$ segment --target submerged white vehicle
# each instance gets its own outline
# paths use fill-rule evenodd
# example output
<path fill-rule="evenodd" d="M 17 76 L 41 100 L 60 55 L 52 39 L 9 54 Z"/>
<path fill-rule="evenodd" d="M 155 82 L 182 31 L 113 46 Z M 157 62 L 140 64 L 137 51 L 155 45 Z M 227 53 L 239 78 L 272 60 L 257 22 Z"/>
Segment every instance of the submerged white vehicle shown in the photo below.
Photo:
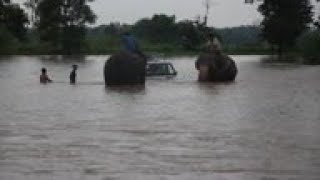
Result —
<path fill-rule="evenodd" d="M 177 72 L 172 64 L 173 63 L 161 61 L 150 61 L 152 62 L 148 62 L 146 68 L 146 76 L 151 77 L 163 76 L 168 77 L 175 77 L 177 74 Z"/>

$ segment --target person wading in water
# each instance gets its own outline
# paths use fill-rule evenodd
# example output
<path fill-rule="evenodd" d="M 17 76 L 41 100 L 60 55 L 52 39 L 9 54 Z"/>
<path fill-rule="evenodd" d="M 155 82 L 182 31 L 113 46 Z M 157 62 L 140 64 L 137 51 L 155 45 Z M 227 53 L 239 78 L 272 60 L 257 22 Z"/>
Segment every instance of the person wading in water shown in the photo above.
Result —
<path fill-rule="evenodd" d="M 76 84 L 77 75 L 77 71 L 76 73 L 78 66 L 76 65 L 72 65 L 72 70 L 69 77 L 70 79 L 70 84 Z"/>
<path fill-rule="evenodd" d="M 41 71 L 40 79 L 40 83 L 43 84 L 51 83 L 53 81 L 48 77 L 47 73 L 47 69 L 46 68 L 42 68 Z"/>

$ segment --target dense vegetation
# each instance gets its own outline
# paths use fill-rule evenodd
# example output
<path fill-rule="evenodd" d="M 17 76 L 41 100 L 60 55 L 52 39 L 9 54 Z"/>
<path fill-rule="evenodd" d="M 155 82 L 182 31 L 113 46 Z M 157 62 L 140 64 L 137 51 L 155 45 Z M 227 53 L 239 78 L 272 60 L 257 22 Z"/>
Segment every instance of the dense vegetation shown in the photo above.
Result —
<path fill-rule="evenodd" d="M 246 26 L 230 28 L 213 29 L 205 27 L 200 23 L 187 20 L 177 22 L 174 16 L 160 15 L 155 15 L 151 18 L 144 18 L 132 25 L 122 25 L 119 23 L 111 23 L 107 25 L 101 25 L 97 27 L 87 27 L 85 39 L 81 40 L 81 50 L 69 44 L 78 39 L 75 37 L 74 30 L 72 35 L 65 34 L 70 39 L 63 41 L 63 35 L 48 31 L 54 29 L 54 23 L 51 23 L 47 28 L 41 27 L 40 34 L 38 29 L 29 29 L 27 35 L 27 41 L 23 42 L 15 41 L 11 44 L 12 49 L 6 49 L 5 53 L 12 54 L 72 54 L 74 50 L 77 54 L 81 53 L 88 54 L 107 54 L 119 50 L 120 46 L 120 40 L 121 34 L 127 31 L 131 31 L 135 35 L 143 49 L 147 51 L 171 54 L 193 54 L 199 52 L 206 40 L 206 34 L 212 32 L 216 34 L 222 42 L 225 50 L 231 53 L 244 54 L 253 53 L 251 54 L 264 53 L 269 50 L 264 45 L 259 36 L 261 28 L 253 26 Z M 69 51 L 68 46 L 74 47 Z M 70 43 L 63 45 L 64 42 Z M 57 31 L 61 33 L 64 31 Z M 78 41 L 76 44 L 80 44 Z"/>
<path fill-rule="evenodd" d="M 136 36 L 143 50 L 163 53 L 174 54 L 199 53 L 209 33 L 214 33 L 222 42 L 223 48 L 227 53 L 240 54 L 267 54 L 273 52 L 273 49 L 278 49 L 279 59 L 282 59 L 282 54 L 293 51 L 298 52 L 305 57 L 307 63 L 319 63 L 319 29 L 320 27 L 319 18 L 313 19 L 313 7 L 308 0 L 265 0 L 261 2 L 258 9 L 264 17 L 260 26 L 246 26 L 218 29 L 207 26 L 208 17 L 206 16 L 202 22 L 200 19 L 196 20 L 190 20 L 176 21 L 175 16 L 170 16 L 162 14 L 155 15 L 149 18 L 144 18 L 131 25 L 116 23 L 112 23 L 95 27 L 88 27 L 89 24 L 94 24 L 96 17 L 88 4 L 93 0 L 26 0 L 25 6 L 32 13 L 28 19 L 24 10 L 18 5 L 13 4 L 8 0 L 0 0 L 0 54 L 106 54 L 119 50 L 120 46 L 119 40 L 122 33 L 130 31 Z M 249 4 L 255 1 L 249 0 Z"/>
<path fill-rule="evenodd" d="M 298 47 L 300 51 L 304 58 L 304 63 L 309 64 L 320 64 L 320 30 L 312 30 L 305 33 L 299 38 L 298 43 Z"/>
<path fill-rule="evenodd" d="M 307 30 L 312 20 L 313 15 L 312 11 L 312 7 L 309 0 L 265 0 L 259 7 L 259 11 L 264 17 L 264 18 L 261 24 L 262 30 L 262 35 L 267 41 L 272 46 L 276 46 L 278 50 L 278 56 L 280 61 L 282 58 L 282 54 L 285 48 L 292 48 L 296 44 L 296 40 L 303 32 Z"/>
<path fill-rule="evenodd" d="M 11 4 L 10 0 L 0 0 L 0 53 L 6 53 L 14 49 L 16 44 L 18 41 L 22 42 L 26 40 L 26 33 L 27 31 L 26 26 L 29 22 L 27 16 L 21 8 L 17 5 Z"/>
<path fill-rule="evenodd" d="M 37 28 L 40 36 L 40 40 L 50 43 L 53 53 L 58 53 L 69 54 L 80 53 L 85 52 L 85 38 L 86 30 L 85 26 L 88 22 L 91 24 L 95 22 L 96 17 L 92 11 L 87 3 L 87 0 L 76 0 L 78 1 L 70 0 L 41 0 L 38 4 L 36 9 L 39 17 Z"/>
<path fill-rule="evenodd" d="M 262 45 L 263 44 L 259 36 L 261 30 L 257 27 L 251 26 L 247 26 L 231 28 L 214 29 L 212 28 L 205 28 L 200 24 L 190 21 L 182 21 L 176 22 L 175 17 L 174 16 L 156 15 L 151 18 L 145 18 L 137 22 L 133 25 L 121 25 L 118 23 L 112 23 L 108 25 L 102 25 L 98 27 L 88 29 L 88 38 L 87 38 L 90 49 L 89 51 L 95 53 L 104 53 L 109 51 L 113 51 L 119 48 L 119 38 L 122 33 L 129 30 L 136 36 L 144 50 L 167 53 L 191 53 L 198 52 L 206 40 L 206 35 L 209 31 L 215 33 L 223 43 L 225 49 L 233 52 L 234 53 L 248 53 L 248 51 L 255 48 L 261 51 L 265 49 Z"/>

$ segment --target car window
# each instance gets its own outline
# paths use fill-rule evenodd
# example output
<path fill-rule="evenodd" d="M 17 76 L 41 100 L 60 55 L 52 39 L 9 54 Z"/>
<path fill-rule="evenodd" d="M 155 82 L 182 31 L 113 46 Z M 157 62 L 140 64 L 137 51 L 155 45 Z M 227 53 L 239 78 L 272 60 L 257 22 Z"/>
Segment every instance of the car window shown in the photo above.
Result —
<path fill-rule="evenodd" d="M 168 75 L 175 74 L 175 71 L 171 64 L 163 63 L 165 64 L 149 64 L 147 67 L 147 71 L 149 74 L 158 75 Z"/>
<path fill-rule="evenodd" d="M 174 74 L 175 72 L 175 70 L 174 70 L 172 65 L 168 65 L 169 70 L 169 74 Z"/>

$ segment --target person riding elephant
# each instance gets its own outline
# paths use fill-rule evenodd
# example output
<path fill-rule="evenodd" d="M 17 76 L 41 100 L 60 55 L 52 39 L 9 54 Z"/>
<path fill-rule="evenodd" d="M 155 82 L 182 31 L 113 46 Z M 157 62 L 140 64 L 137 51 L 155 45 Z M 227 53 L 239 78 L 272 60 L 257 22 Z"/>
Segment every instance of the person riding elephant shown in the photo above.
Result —
<path fill-rule="evenodd" d="M 232 81 L 235 79 L 237 72 L 237 68 L 235 63 L 229 56 L 225 55 L 222 51 L 221 45 L 219 41 L 213 34 L 209 34 L 208 39 L 208 40 L 205 46 L 204 51 L 199 57 L 196 62 L 196 68 L 199 72 L 198 80 L 201 81 Z"/>
<path fill-rule="evenodd" d="M 142 52 L 139 46 L 139 45 L 136 40 L 130 32 L 125 32 L 122 37 L 121 40 L 122 47 L 122 51 L 129 53 L 133 55 L 136 55 L 141 57 L 146 60 L 147 59 L 146 55 Z"/>
<path fill-rule="evenodd" d="M 120 85 L 141 85 L 145 84 L 145 79 L 146 69 L 145 60 L 139 56 L 135 56 L 127 52 L 121 52 L 117 53 L 113 55 L 106 61 L 104 69 L 104 74 L 105 82 L 107 86 Z"/>
<path fill-rule="evenodd" d="M 217 37 L 212 33 L 209 33 L 206 44 L 205 43 L 205 47 L 204 51 L 208 53 L 212 53 L 221 52 L 222 50 L 221 43 Z"/>
<path fill-rule="evenodd" d="M 121 39 L 122 50 L 119 52 L 113 55 L 106 61 L 104 71 L 105 81 L 106 85 L 128 85 L 143 84 L 145 83 L 146 67 L 146 57 L 139 48 L 138 44 L 132 35 L 128 32 L 125 32 Z"/>

